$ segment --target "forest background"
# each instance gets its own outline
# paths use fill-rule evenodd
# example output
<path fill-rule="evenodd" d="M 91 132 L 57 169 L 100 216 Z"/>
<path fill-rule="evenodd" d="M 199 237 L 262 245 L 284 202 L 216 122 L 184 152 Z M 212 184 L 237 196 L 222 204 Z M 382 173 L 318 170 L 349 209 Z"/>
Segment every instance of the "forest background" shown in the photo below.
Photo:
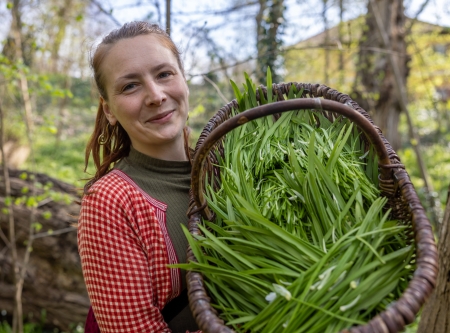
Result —
<path fill-rule="evenodd" d="M 84 149 L 94 124 L 98 101 L 89 66 L 89 54 L 104 34 L 130 20 L 144 20 L 154 22 L 166 27 L 181 50 L 190 91 L 190 124 L 193 145 L 206 122 L 220 107 L 234 98 L 230 78 L 241 85 L 246 71 L 257 83 L 264 83 L 267 66 L 271 68 L 275 82 L 298 82 L 321 83 L 348 94 L 369 112 L 399 155 L 407 169 L 437 234 L 444 217 L 450 182 L 450 48 L 450 11 L 444 0 L 232 0 L 225 1 L 137 0 L 0 0 L 0 94 L 2 163 L 7 162 L 12 174 L 23 180 L 32 179 L 32 186 L 23 185 L 16 197 L 7 191 L 2 196 L 2 222 L 11 217 L 14 206 L 24 206 L 31 212 L 24 246 L 25 259 L 17 268 L 12 260 L 8 269 L 16 270 L 16 287 L 12 293 L 18 302 L 17 286 L 27 288 L 26 274 L 33 241 L 41 236 L 64 237 L 55 235 L 77 234 L 72 221 L 65 220 L 67 225 L 48 227 L 35 216 L 51 219 L 55 212 L 38 210 L 49 201 L 70 203 L 76 195 L 59 192 L 42 182 L 33 182 L 39 173 L 80 189 L 93 170 L 91 164 L 84 173 Z M 11 229 L 2 225 L 0 259 L 14 258 L 8 238 Z M 56 327 L 68 330 L 67 321 L 58 321 L 49 309 L 49 317 Z M 0 298 L 1 315 L 9 321 L 11 313 L 3 309 L 7 307 Z M 72 329 L 77 326 L 79 317 L 74 316 Z M 6 174 L 1 182 L 7 187 Z M 383 22 L 381 31 L 376 18 Z"/>

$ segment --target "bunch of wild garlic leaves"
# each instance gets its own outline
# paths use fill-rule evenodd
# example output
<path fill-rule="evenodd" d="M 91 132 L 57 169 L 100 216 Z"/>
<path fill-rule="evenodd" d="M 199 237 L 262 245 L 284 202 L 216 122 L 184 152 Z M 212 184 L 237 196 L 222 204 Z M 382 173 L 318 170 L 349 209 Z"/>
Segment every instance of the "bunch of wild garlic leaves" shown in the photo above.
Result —
<path fill-rule="evenodd" d="M 224 141 L 225 155 L 220 159 L 221 187 L 217 192 L 209 188 L 207 195 L 208 205 L 217 214 L 214 223 L 206 221 L 200 227 L 204 235 L 194 238 L 184 229 L 191 247 L 198 261 L 179 266 L 203 273 L 208 292 L 223 319 L 238 332 L 335 332 L 354 325 L 363 324 L 400 296 L 413 272 L 413 248 L 405 235 L 408 228 L 388 219 L 389 213 L 382 210 L 387 200 L 380 197 L 377 188 L 377 159 L 372 149 L 364 154 L 364 144 L 349 120 L 341 119 L 333 122 L 310 110 L 284 112 L 277 121 L 270 116 L 250 122 L 228 133 Z M 233 83 L 241 111 L 256 106 L 255 87 L 247 75 L 242 94 Z M 293 87 L 286 98 L 290 99 L 302 95 Z M 270 94 L 261 104 L 273 102 Z M 267 86 L 271 87 L 270 72 Z"/>

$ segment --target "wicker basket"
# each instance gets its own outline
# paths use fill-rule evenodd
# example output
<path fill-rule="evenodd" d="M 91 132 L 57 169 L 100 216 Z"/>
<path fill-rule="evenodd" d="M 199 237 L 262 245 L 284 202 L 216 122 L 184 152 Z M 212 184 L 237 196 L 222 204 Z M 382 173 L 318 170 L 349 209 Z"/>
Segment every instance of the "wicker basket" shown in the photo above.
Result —
<path fill-rule="evenodd" d="M 278 101 L 248 110 L 230 118 L 232 108 L 239 108 L 235 99 L 223 107 L 211 118 L 202 132 L 196 146 L 192 172 L 191 207 L 189 213 L 189 232 L 194 235 L 201 234 L 197 226 L 202 216 L 214 222 L 214 216 L 208 208 L 203 196 L 203 180 L 207 169 L 218 184 L 219 178 L 219 169 L 212 166 L 217 162 L 212 148 L 216 148 L 223 153 L 222 137 L 234 128 L 254 119 L 271 114 L 277 117 L 281 112 L 300 109 L 313 109 L 317 112 L 321 112 L 332 122 L 340 115 L 348 118 L 357 125 L 367 143 L 367 149 L 371 143 L 376 150 L 379 160 L 379 183 L 381 195 L 388 198 L 388 207 L 392 209 L 393 217 L 412 227 L 416 250 L 416 269 L 412 279 L 400 298 L 386 310 L 376 316 L 364 325 L 352 327 L 342 332 L 378 333 L 399 332 L 408 324 L 414 321 L 415 316 L 435 286 L 438 267 L 437 252 L 431 226 L 408 175 L 398 156 L 384 137 L 379 128 L 375 126 L 366 111 L 348 96 L 326 86 L 317 84 L 286 83 L 284 84 L 273 84 L 272 90 Z M 187 271 L 187 282 L 190 307 L 201 330 L 205 333 L 230 333 L 235 331 L 225 325 L 211 304 L 200 273 Z M 303 90 L 302 98 L 285 101 L 283 94 L 287 95 L 292 84 L 296 85 L 297 91 Z M 187 254 L 188 261 L 197 260 L 189 247 Z M 267 94 L 267 88 L 261 87 L 264 94 Z M 261 99 L 257 91 L 257 100 Z"/>

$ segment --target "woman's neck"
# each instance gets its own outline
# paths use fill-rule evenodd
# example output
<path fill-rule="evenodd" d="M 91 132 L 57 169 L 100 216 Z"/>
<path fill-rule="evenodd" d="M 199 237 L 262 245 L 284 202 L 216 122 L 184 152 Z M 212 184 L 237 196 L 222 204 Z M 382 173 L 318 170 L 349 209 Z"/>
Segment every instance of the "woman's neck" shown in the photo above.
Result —
<path fill-rule="evenodd" d="M 170 145 L 161 145 L 149 147 L 139 147 L 133 146 L 134 149 L 144 154 L 152 157 L 156 159 L 171 161 L 187 161 L 188 159 L 183 142 Z"/>

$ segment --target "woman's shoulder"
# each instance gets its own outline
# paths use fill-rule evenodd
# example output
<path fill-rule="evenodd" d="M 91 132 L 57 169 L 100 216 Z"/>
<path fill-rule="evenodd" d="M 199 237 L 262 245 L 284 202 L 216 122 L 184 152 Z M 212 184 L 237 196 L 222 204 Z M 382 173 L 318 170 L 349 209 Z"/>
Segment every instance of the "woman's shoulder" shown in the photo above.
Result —
<path fill-rule="evenodd" d="M 123 175 L 115 170 L 113 170 L 99 179 L 89 188 L 88 192 L 84 195 L 83 200 L 97 200 L 99 199 L 104 200 L 121 201 L 126 199 L 137 194 L 135 189 Z"/>
<path fill-rule="evenodd" d="M 116 170 L 112 170 L 112 171 L 108 173 L 96 181 L 89 189 L 88 193 L 109 192 L 116 193 L 121 189 L 125 188 L 129 186 L 128 182 L 122 177 L 120 175 Z"/>
<path fill-rule="evenodd" d="M 167 210 L 167 204 L 155 199 L 139 187 L 127 174 L 122 171 L 114 169 L 114 170 L 110 172 L 98 180 L 89 188 L 88 193 L 83 196 L 82 202 L 82 206 L 105 205 L 110 207 L 114 206 L 123 208 L 124 209 L 132 209 L 132 207 L 137 207 L 154 210 L 155 209 L 164 212 Z"/>

